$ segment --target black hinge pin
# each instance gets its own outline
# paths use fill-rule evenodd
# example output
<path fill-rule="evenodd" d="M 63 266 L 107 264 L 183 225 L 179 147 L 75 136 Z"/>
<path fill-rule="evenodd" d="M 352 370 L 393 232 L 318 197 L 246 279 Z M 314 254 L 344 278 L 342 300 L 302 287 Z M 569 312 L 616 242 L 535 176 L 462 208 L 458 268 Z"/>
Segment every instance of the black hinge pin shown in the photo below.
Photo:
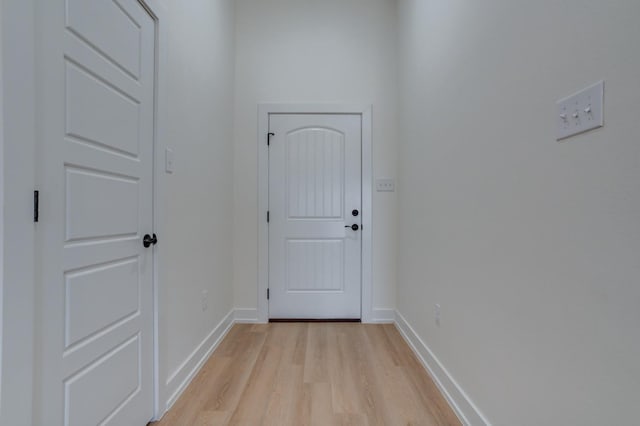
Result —
<path fill-rule="evenodd" d="M 268 287 L 267 292 L 267 300 L 269 300 L 270 296 L 270 290 Z"/>
<path fill-rule="evenodd" d="M 275 136 L 275 133 L 270 133 L 272 132 L 268 133 L 267 138 L 267 145 L 270 146 L 270 140 L 271 136 Z"/>
<path fill-rule="evenodd" d="M 39 192 L 38 190 L 34 190 L 34 212 L 33 210 L 34 218 L 34 222 L 39 222 Z"/>
<path fill-rule="evenodd" d="M 267 221 L 269 224 L 270 220 L 270 211 L 267 211 Z"/>

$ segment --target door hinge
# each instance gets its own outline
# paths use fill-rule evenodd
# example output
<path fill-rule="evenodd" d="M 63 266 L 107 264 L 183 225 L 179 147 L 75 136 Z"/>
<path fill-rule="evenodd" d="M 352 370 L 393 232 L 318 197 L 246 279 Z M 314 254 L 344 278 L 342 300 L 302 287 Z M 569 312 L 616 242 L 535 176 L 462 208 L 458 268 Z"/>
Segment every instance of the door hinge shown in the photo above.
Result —
<path fill-rule="evenodd" d="M 34 190 L 34 208 L 33 212 L 34 218 L 34 222 L 39 222 L 39 192 L 38 190 Z"/>
<path fill-rule="evenodd" d="M 270 211 L 267 211 L 267 223 L 271 222 L 270 221 Z"/>
<path fill-rule="evenodd" d="M 268 287 L 267 292 L 267 300 L 271 299 L 270 298 L 270 290 Z"/>
<path fill-rule="evenodd" d="M 267 145 L 270 146 L 270 138 L 273 136 L 275 136 L 275 133 L 268 133 L 267 138 Z"/>

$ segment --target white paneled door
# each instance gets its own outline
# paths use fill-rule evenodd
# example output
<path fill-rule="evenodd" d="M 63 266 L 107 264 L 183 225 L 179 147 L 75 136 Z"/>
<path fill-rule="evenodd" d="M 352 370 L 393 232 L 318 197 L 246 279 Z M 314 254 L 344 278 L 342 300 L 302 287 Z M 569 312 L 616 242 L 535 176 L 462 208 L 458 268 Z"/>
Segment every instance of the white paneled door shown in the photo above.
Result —
<path fill-rule="evenodd" d="M 144 426 L 153 417 L 153 245 L 143 247 L 144 234 L 152 235 L 155 42 L 155 21 L 136 0 L 47 0 L 42 3 L 40 66 L 42 86 L 42 168 L 39 234 L 41 238 L 42 309 L 41 381 L 37 424 L 51 426 L 90 426 L 95 425 Z"/>
<path fill-rule="evenodd" d="M 271 114 L 269 120 L 270 143 L 269 152 L 269 315 L 271 319 L 359 319 L 361 315 L 361 203 L 361 150 L 362 144 L 361 115 L 339 114 Z"/>

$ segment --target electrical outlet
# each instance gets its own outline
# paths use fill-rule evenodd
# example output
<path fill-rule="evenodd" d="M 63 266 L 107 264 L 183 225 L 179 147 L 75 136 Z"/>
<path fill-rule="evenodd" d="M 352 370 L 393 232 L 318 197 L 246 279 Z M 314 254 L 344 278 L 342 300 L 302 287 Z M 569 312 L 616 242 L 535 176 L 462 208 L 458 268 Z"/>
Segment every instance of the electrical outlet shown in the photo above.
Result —
<path fill-rule="evenodd" d="M 203 290 L 202 293 L 202 311 L 206 311 L 208 308 L 208 290 Z"/>
<path fill-rule="evenodd" d="M 439 304 L 435 304 L 435 309 L 434 314 L 436 326 L 438 326 L 439 327 L 441 323 L 441 305 Z"/>

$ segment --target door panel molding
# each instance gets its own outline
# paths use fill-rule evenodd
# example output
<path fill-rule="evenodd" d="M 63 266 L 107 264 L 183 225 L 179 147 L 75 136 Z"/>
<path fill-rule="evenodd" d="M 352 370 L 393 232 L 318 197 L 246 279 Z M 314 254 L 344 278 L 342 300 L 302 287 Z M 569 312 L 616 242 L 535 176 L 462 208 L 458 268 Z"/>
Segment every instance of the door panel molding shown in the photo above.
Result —
<path fill-rule="evenodd" d="M 48 207 L 36 237 L 40 248 L 36 261 L 39 278 L 37 342 L 41 350 L 36 359 L 41 373 L 35 381 L 34 423 L 77 424 L 150 420 L 154 415 L 157 389 L 157 343 L 154 320 L 157 316 L 155 269 L 157 265 L 153 251 L 141 251 L 139 237 L 154 227 L 154 149 L 157 145 L 158 76 L 158 19 L 151 6 L 142 0 L 123 0 L 103 4 L 73 3 L 78 25 L 83 20 L 93 23 L 97 7 L 105 7 L 127 25 L 134 19 L 140 24 L 126 37 L 128 41 L 109 45 L 113 31 L 110 20 L 100 21 L 95 34 L 85 34 L 81 37 L 69 27 L 64 1 L 38 3 L 36 17 L 41 29 L 36 55 L 39 64 L 37 79 L 41 88 L 37 98 L 41 114 L 37 155 L 38 179 Z M 83 398 L 94 390 L 104 374 L 115 379 L 101 387 L 108 397 L 100 408 L 92 409 Z M 114 60 L 120 53 L 136 59 L 137 66 L 127 65 L 128 72 L 122 72 L 121 60 Z M 119 201 L 107 205 L 96 194 Z M 102 37 L 101 48 L 96 50 L 96 36 Z M 115 133 L 108 123 L 121 122 Z M 123 376 L 137 377 L 136 381 L 124 381 Z M 98 305 L 92 310 L 88 302 Z M 119 378 L 115 371 L 125 372 Z M 119 286 L 111 286 L 115 279 Z"/>
<path fill-rule="evenodd" d="M 4 199 L 11 202 L 6 203 L 3 220 L 5 250 L 3 255 L 11 254 L 11 262 L 4 262 L 2 294 L 4 300 L 1 336 L 12 344 L 2 348 L 2 393 L 0 412 L 0 424 L 36 424 L 40 395 L 33 391 L 40 386 L 34 365 L 40 361 L 36 348 L 42 336 L 40 324 L 41 316 L 39 310 L 42 286 L 40 241 L 42 236 L 41 227 L 34 225 L 31 212 L 34 187 L 38 190 L 44 180 L 41 173 L 42 139 L 41 124 L 37 119 L 41 96 L 35 89 L 47 71 L 46 67 L 36 67 L 36 63 L 42 61 L 43 24 L 50 18 L 46 11 L 52 4 L 63 4 L 59 0 L 42 2 L 34 0 L 23 0 L 16 2 L 7 2 L 1 6 L 2 34 L 2 71 L 4 83 L 3 138 L 14 142 L 4 144 L 4 183 L 12 182 L 4 188 Z M 163 181 L 158 179 L 164 170 L 164 148 L 168 142 L 167 121 L 168 111 L 166 75 L 169 9 L 164 0 L 137 0 L 156 21 L 156 61 L 155 132 L 156 154 L 154 173 L 154 222 L 154 229 L 162 235 L 164 210 L 157 208 L 165 192 Z M 154 254 L 154 379 L 156 420 L 164 413 L 166 388 L 161 367 L 165 361 L 159 347 L 161 327 L 158 312 L 160 287 L 158 268 L 162 250 L 158 245 Z M 11 40 L 23 40 L 18 45 Z"/>
<path fill-rule="evenodd" d="M 362 213 L 361 217 L 362 229 L 362 272 L 361 313 L 362 322 L 366 323 L 372 321 L 373 284 L 372 279 L 372 192 L 373 184 L 372 161 L 372 106 L 367 104 L 286 104 L 267 103 L 258 105 L 258 192 L 258 278 L 257 282 L 258 300 L 258 322 L 268 322 L 269 318 L 267 294 L 269 273 L 269 248 L 267 214 L 269 203 L 269 150 L 268 146 L 269 116 L 273 114 L 351 114 L 360 116 L 362 125 Z"/>

